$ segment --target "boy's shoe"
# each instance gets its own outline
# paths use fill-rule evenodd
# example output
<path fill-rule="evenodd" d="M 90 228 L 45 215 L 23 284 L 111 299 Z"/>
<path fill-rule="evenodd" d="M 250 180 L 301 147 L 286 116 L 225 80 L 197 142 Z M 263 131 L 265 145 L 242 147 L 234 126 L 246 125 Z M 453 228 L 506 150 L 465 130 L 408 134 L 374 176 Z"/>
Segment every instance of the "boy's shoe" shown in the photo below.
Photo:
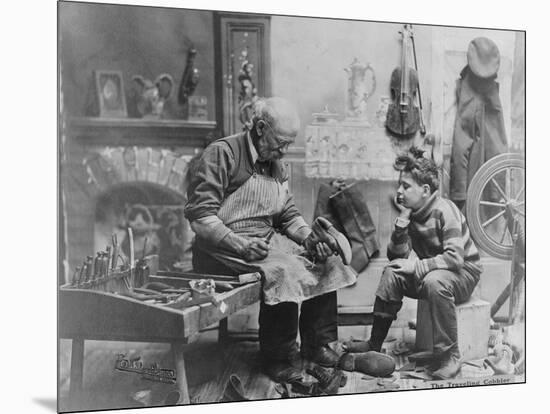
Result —
<path fill-rule="evenodd" d="M 435 379 L 444 380 L 453 379 L 461 370 L 461 363 L 460 358 L 456 355 L 452 354 L 442 359 L 440 368 L 433 372 L 431 376 Z"/>
<path fill-rule="evenodd" d="M 435 358 L 431 360 L 425 365 L 425 367 L 426 371 L 431 375 L 440 368 L 441 368 L 442 364 L 441 365 L 441 360 Z"/>
<path fill-rule="evenodd" d="M 384 377 L 392 374 L 395 369 L 395 361 L 391 356 L 374 351 L 370 351 L 363 353 L 347 353 L 342 356 L 337 367 L 347 371 L 357 371 L 376 377 Z"/>

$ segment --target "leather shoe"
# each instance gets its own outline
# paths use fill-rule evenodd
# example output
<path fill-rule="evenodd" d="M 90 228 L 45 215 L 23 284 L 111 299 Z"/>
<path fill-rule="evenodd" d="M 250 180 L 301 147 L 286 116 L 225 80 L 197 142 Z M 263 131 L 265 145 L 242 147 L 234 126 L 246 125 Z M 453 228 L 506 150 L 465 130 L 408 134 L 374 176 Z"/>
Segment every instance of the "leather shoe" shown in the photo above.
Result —
<path fill-rule="evenodd" d="M 334 251 L 336 251 L 345 265 L 349 265 L 351 263 L 352 255 L 352 251 L 348 239 L 333 226 L 332 223 L 323 217 L 317 217 L 312 225 L 313 232 L 320 242 L 324 242 Z"/>
<path fill-rule="evenodd" d="M 440 368 L 433 372 L 432 375 L 433 379 L 445 380 L 454 378 L 461 370 L 461 365 L 460 358 L 456 355 L 452 354 L 442 360 Z"/>
<path fill-rule="evenodd" d="M 336 352 L 326 345 L 317 348 L 314 352 L 312 352 L 309 356 L 310 361 L 315 363 L 324 367 L 335 367 L 339 361 L 340 357 Z"/>
<path fill-rule="evenodd" d="M 323 368 L 316 364 L 312 364 L 312 366 L 306 370 L 306 372 L 316 378 L 319 382 L 320 390 L 324 393 L 329 395 L 333 394 L 337 394 L 338 390 L 342 385 L 343 379 L 345 376 L 343 372 L 337 369 L 328 370 Z"/>
<path fill-rule="evenodd" d="M 285 383 L 283 382 L 291 383 L 299 380 L 303 378 L 302 373 L 287 361 L 281 361 L 273 360 L 264 362 L 264 372 L 274 381 L 280 383 Z"/>
<path fill-rule="evenodd" d="M 347 371 L 358 371 L 376 377 L 384 377 L 393 373 L 395 369 L 395 362 L 393 358 L 385 354 L 374 351 L 369 351 L 364 353 L 345 353 L 340 359 L 338 366 L 340 368 Z"/>

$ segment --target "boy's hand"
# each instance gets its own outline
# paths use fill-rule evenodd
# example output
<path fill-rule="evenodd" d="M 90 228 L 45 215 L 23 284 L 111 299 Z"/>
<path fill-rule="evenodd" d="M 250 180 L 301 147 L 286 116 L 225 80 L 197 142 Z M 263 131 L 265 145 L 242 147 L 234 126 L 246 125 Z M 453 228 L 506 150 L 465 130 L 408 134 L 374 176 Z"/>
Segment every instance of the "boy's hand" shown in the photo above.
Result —
<path fill-rule="evenodd" d="M 397 272 L 405 274 L 414 274 L 415 272 L 415 260 L 413 259 L 394 259 L 387 265 L 396 271 Z"/>
<path fill-rule="evenodd" d="M 392 200 L 394 205 L 399 212 L 399 216 L 408 220 L 411 214 L 412 210 L 405 207 L 402 203 L 398 197 L 397 193 L 393 198 Z"/>

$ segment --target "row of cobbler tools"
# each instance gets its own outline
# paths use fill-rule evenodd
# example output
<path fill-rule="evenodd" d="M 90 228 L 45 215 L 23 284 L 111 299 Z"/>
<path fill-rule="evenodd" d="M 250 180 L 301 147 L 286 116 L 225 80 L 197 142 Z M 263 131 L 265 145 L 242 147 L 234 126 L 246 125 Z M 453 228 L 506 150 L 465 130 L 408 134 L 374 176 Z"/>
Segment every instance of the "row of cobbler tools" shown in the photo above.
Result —
<path fill-rule="evenodd" d="M 119 258 L 124 259 L 119 253 L 119 247 L 116 234 L 112 235 L 112 246 L 107 246 L 105 251 L 100 251 L 96 253 L 96 257 L 88 256 L 81 266 L 77 266 L 73 275 L 71 282 L 71 287 L 85 289 L 102 287 L 106 290 L 112 290 L 116 291 L 119 284 L 122 290 L 130 289 L 130 282 L 131 270 L 129 264 L 125 263 L 118 267 Z"/>

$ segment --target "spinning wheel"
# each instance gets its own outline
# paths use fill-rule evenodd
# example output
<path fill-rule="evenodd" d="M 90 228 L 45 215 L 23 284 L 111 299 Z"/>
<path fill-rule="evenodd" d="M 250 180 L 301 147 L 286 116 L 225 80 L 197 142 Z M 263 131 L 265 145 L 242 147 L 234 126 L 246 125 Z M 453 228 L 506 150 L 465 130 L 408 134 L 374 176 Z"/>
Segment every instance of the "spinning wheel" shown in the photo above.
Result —
<path fill-rule="evenodd" d="M 514 250 L 514 241 L 507 222 L 510 213 L 525 223 L 525 162 L 522 154 L 506 153 L 495 157 L 483 164 L 474 176 L 469 186 L 466 204 L 466 216 L 469 228 L 476 245 L 492 256 L 498 258 L 506 260 L 511 258 Z"/>

